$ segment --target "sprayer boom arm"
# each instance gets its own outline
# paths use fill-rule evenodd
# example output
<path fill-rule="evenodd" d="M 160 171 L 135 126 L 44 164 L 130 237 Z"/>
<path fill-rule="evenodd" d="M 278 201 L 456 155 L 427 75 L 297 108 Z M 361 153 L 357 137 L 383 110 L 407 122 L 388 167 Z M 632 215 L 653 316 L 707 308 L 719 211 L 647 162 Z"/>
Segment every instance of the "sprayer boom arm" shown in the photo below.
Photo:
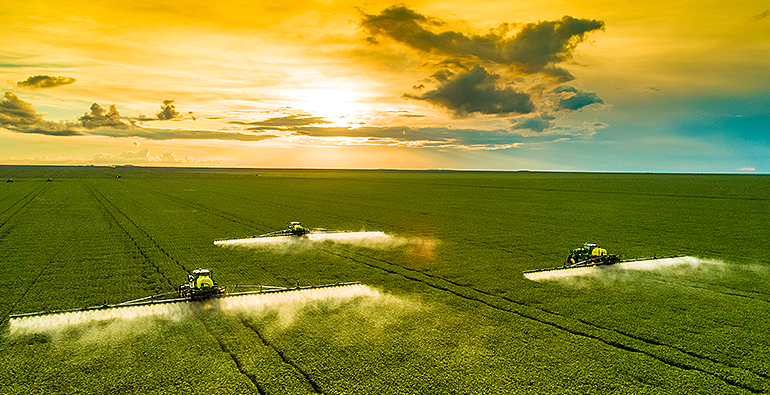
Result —
<path fill-rule="evenodd" d="M 524 274 L 530 273 L 534 273 L 551 271 L 566 270 L 585 267 L 606 266 L 630 262 L 650 260 L 675 258 L 682 257 L 686 255 L 675 255 L 656 257 L 658 256 L 640 258 L 636 258 L 621 260 L 616 255 L 607 255 L 600 258 L 608 258 L 599 260 L 589 259 L 572 264 L 568 264 L 563 266 L 547 268 L 535 269 L 523 271 Z"/>
<path fill-rule="evenodd" d="M 189 302 L 199 300 L 201 298 L 182 297 L 178 297 L 178 292 L 169 292 L 132 300 L 115 304 L 108 304 L 83 308 L 60 310 L 49 310 L 29 313 L 15 314 L 10 315 L 9 318 L 14 319 L 36 316 L 78 312 L 116 308 L 180 302 Z M 313 289 L 338 287 L 362 284 L 358 281 L 353 282 L 344 282 L 321 285 L 302 286 L 298 285 L 294 287 L 286 287 L 255 285 L 237 285 L 233 287 L 233 291 L 238 287 L 245 288 L 259 288 L 258 290 L 252 291 L 234 292 L 220 294 L 212 296 L 208 299 L 215 299 L 235 296 L 257 294 L 285 292 Z"/>

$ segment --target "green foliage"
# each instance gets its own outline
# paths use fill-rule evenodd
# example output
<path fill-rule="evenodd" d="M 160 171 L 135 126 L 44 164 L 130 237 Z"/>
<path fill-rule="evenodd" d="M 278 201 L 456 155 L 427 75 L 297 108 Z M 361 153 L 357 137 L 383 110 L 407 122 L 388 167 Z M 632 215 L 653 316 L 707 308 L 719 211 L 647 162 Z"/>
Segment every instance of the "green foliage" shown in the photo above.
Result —
<path fill-rule="evenodd" d="M 770 391 L 769 329 L 770 277 L 767 242 L 770 238 L 770 178 L 757 176 L 285 170 L 1 167 L 0 176 L 15 180 L 0 185 L 0 306 L 2 325 L 0 380 L 8 393 L 192 393 L 331 394 L 688 393 L 745 393 Z M 218 284 L 230 287 L 236 284 L 309 285 L 358 280 L 380 292 L 380 296 L 286 304 L 238 312 L 219 309 L 216 305 L 191 306 L 190 314 L 177 318 L 155 317 L 89 323 L 11 336 L 7 315 L 49 309 L 65 309 L 114 303 L 173 290 L 197 267 L 211 268 Z M 684 253 L 713 263 L 648 271 L 605 270 L 596 275 L 560 281 L 534 282 L 524 279 L 521 270 L 560 265 L 573 248 L 592 241 L 623 258 Z M 217 239 L 247 237 L 277 230 L 297 219 L 305 226 L 354 231 L 379 230 L 402 240 L 388 248 L 327 242 L 276 249 L 223 248 L 212 244 Z"/>

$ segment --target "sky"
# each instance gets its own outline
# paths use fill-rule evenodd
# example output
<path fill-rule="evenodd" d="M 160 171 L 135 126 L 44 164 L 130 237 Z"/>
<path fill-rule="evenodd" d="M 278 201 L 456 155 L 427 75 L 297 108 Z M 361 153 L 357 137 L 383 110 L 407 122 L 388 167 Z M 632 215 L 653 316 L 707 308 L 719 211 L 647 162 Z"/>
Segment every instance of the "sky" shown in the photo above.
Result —
<path fill-rule="evenodd" d="M 111 3 L 69 0 L 4 1 L 0 11 L 0 85 L 0 165 L 110 165 L 304 168 L 349 168 L 726 173 L 770 174 L 770 4 L 763 1 L 607 1 L 571 0 L 474 1 L 458 0 L 393 2 L 324 0 L 185 2 L 160 0 Z"/>

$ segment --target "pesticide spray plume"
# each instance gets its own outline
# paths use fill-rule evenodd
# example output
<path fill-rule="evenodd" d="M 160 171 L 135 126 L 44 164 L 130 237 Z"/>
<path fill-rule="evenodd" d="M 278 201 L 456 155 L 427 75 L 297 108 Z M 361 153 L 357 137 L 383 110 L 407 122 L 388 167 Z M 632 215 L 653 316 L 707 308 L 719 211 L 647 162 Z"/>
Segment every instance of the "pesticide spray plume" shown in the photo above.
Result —
<path fill-rule="evenodd" d="M 321 233 L 311 233 L 300 237 L 296 236 L 282 236 L 260 237 L 238 239 L 218 240 L 214 242 L 215 245 L 226 246 L 235 246 L 257 248 L 264 246 L 288 244 L 298 244 L 329 241 L 332 242 L 350 244 L 372 244 L 387 243 L 391 241 L 392 237 L 380 231 L 364 231 L 360 232 L 343 232 Z"/>
<path fill-rule="evenodd" d="M 364 231 L 360 232 L 349 232 L 308 234 L 307 236 L 310 241 L 316 242 L 331 241 L 339 243 L 368 244 L 385 243 L 391 241 L 392 237 L 382 232 L 376 231 Z"/>
<path fill-rule="evenodd" d="M 171 304 L 160 304 L 114 308 L 110 308 L 32 316 L 26 317 L 11 318 L 9 322 L 9 335 L 15 336 L 38 333 L 48 333 L 64 331 L 75 326 L 97 323 L 110 323 L 118 321 L 130 321 L 148 318 L 156 318 L 167 320 L 177 321 L 189 315 L 192 311 L 187 303 L 173 303 Z"/>
<path fill-rule="evenodd" d="M 303 236 L 277 236 L 222 240 L 218 240 L 213 243 L 218 246 L 234 248 L 265 249 L 280 253 L 291 253 L 305 250 L 312 247 L 315 243 L 330 243 L 377 249 L 387 249 L 405 247 L 414 255 L 422 259 L 429 259 L 433 256 L 438 240 L 415 237 L 408 237 L 392 236 L 379 231 L 362 231 L 360 232 L 328 232 L 310 233 Z"/>
<path fill-rule="evenodd" d="M 612 265 L 605 266 L 583 267 L 524 273 L 524 277 L 533 281 L 543 281 L 580 276 L 587 276 L 591 275 L 598 276 L 613 271 L 624 270 L 647 271 L 661 270 L 668 268 L 676 268 L 685 267 L 694 268 L 706 264 L 720 264 L 719 262 L 710 260 L 705 260 L 689 256 L 681 256 L 681 257 L 642 259 L 625 261 Z"/>
<path fill-rule="evenodd" d="M 98 330 L 91 330 L 90 335 L 96 339 L 100 338 L 99 333 L 111 335 L 137 333 L 149 329 L 146 320 L 165 321 L 178 321 L 195 315 L 196 311 L 216 309 L 226 312 L 249 312 L 258 313 L 274 309 L 279 310 L 286 309 L 291 312 L 313 303 L 339 303 L 358 297 L 378 298 L 380 295 L 378 291 L 362 284 L 347 284 L 338 286 L 327 286 L 319 288 L 300 288 L 277 292 L 269 292 L 229 296 L 197 302 L 162 303 L 138 306 L 103 308 L 89 310 L 10 318 L 9 324 L 9 336 L 14 337 L 43 333 L 60 336 L 69 331 L 77 329 L 93 329 L 96 325 Z"/>
<path fill-rule="evenodd" d="M 351 284 L 347 285 L 328 287 L 304 289 L 298 289 L 284 292 L 266 293 L 259 293 L 227 297 L 218 300 L 218 306 L 222 311 L 231 312 L 256 312 L 290 304 L 306 304 L 316 302 L 330 302 L 341 301 L 357 297 L 379 297 L 380 295 L 378 291 L 362 284 Z"/>

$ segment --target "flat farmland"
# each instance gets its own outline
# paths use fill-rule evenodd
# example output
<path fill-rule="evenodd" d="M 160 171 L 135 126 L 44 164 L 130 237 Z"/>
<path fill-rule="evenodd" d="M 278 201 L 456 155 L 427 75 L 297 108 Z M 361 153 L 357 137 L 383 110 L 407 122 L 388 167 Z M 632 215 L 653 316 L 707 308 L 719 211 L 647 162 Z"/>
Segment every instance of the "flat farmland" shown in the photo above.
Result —
<path fill-rule="evenodd" d="M 551 394 L 770 393 L 770 228 L 770 176 L 722 175 L 355 171 L 319 170 L 17 167 L 0 166 L 0 338 L 2 392 L 15 394 L 70 393 L 354 394 Z M 359 281 L 372 290 L 372 295 L 307 300 L 287 299 L 233 311 L 214 303 L 186 303 L 183 315 L 119 316 L 104 320 L 58 321 L 23 331 L 15 331 L 9 314 L 110 304 L 175 290 L 192 269 L 209 267 L 220 285 L 251 284 L 287 286 Z M 698 263 L 645 270 L 599 270 L 591 275 L 536 282 L 523 278 L 522 270 L 560 266 L 570 251 L 588 241 L 626 258 L 686 254 Z M 301 221 L 304 226 L 351 231 L 382 231 L 393 238 L 392 244 L 308 243 L 271 248 L 223 248 L 212 243 L 219 239 L 250 237 L 283 228 L 290 221 Z"/>

